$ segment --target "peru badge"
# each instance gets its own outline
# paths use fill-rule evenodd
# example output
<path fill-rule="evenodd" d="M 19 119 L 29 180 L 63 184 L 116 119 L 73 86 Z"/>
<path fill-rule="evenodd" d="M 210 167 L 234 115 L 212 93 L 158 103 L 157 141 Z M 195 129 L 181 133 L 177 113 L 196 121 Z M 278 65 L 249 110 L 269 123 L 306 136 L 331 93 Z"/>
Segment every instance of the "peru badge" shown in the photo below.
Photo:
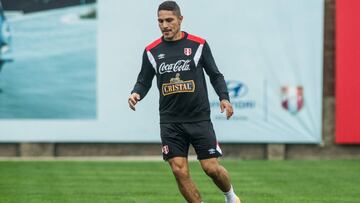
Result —
<path fill-rule="evenodd" d="M 192 49 L 190 48 L 184 48 L 184 53 L 186 56 L 190 56 L 192 53 Z"/>
<path fill-rule="evenodd" d="M 281 93 L 282 99 L 281 103 L 283 108 L 292 114 L 296 114 L 303 108 L 304 104 L 304 97 L 303 93 L 304 91 L 302 86 L 283 86 L 281 89 Z"/>

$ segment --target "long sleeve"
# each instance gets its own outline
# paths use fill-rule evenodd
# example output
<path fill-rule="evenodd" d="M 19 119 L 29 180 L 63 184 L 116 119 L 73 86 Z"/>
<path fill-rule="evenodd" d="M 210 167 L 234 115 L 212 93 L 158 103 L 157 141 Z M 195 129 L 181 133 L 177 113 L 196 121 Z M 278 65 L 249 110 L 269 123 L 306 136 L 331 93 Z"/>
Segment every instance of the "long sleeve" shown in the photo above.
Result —
<path fill-rule="evenodd" d="M 216 92 L 219 97 L 220 101 L 224 99 L 229 100 L 229 95 L 226 84 L 223 74 L 219 71 L 211 52 L 211 50 L 207 42 L 205 42 L 203 49 L 202 57 L 200 62 L 201 62 L 206 72 L 210 79 L 210 81 Z"/>
<path fill-rule="evenodd" d="M 137 81 L 131 93 L 137 93 L 140 95 L 140 99 L 143 99 L 146 95 L 151 87 L 153 78 L 154 78 L 155 72 L 155 71 L 148 58 L 146 50 L 145 50 L 143 54 L 143 56 L 141 70 L 137 78 Z"/>

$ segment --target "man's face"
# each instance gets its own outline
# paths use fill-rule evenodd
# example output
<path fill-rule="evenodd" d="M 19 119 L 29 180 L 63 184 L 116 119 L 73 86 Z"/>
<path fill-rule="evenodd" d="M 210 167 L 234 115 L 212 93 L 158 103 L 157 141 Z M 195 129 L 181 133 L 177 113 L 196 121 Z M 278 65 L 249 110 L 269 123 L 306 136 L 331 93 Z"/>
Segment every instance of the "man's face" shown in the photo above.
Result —
<path fill-rule="evenodd" d="M 163 33 L 164 39 L 170 41 L 177 40 L 180 35 L 181 37 L 180 31 L 180 27 L 183 17 L 181 16 L 177 16 L 173 11 L 161 10 L 158 13 L 158 21 L 161 32 Z"/>

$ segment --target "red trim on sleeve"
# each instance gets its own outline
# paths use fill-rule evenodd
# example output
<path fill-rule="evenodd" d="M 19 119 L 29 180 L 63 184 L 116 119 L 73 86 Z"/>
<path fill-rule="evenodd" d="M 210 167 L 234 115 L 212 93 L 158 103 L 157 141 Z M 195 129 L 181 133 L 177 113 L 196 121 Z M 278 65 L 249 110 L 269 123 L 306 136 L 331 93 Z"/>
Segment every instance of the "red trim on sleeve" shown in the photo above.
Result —
<path fill-rule="evenodd" d="M 162 39 L 160 38 L 156 40 L 150 44 L 146 47 L 146 51 L 149 51 L 159 45 L 162 41 Z"/>
<path fill-rule="evenodd" d="M 192 41 L 194 41 L 198 43 L 203 44 L 205 43 L 205 39 L 202 38 L 194 35 L 188 34 L 187 40 L 188 39 Z"/>

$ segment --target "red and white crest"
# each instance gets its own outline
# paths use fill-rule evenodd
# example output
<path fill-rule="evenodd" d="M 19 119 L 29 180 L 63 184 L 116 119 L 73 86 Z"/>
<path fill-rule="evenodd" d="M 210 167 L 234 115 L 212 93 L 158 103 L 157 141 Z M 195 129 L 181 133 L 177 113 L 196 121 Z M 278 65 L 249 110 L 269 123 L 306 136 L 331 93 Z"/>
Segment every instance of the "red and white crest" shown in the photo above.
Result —
<path fill-rule="evenodd" d="M 192 49 L 190 48 L 184 48 L 184 53 L 186 56 L 190 56 L 192 53 Z"/>
<path fill-rule="evenodd" d="M 162 147 L 162 153 L 166 155 L 167 154 L 169 153 L 169 149 L 168 145 L 166 145 Z"/>
<path fill-rule="evenodd" d="M 282 107 L 292 114 L 295 114 L 299 112 L 302 108 L 304 104 L 303 91 L 303 87 L 299 86 L 285 86 L 281 88 L 281 92 L 282 102 L 281 100 Z"/>

